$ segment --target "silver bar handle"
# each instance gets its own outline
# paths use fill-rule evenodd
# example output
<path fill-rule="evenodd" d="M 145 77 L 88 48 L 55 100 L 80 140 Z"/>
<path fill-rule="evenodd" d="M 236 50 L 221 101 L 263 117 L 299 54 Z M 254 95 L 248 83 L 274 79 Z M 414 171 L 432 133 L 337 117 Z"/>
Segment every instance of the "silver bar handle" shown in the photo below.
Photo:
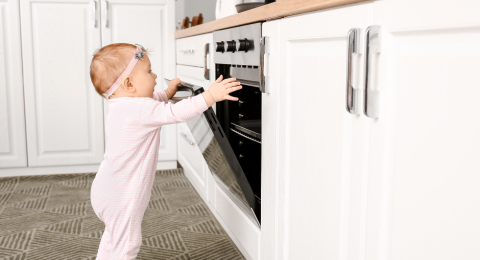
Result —
<path fill-rule="evenodd" d="M 260 43 L 260 88 L 263 93 L 269 93 L 269 81 L 268 76 L 265 75 L 266 70 L 265 67 L 265 54 L 267 54 L 270 52 L 269 47 L 269 36 L 265 36 L 261 38 Z"/>
<path fill-rule="evenodd" d="M 369 117 L 374 118 L 379 118 L 379 90 L 371 90 L 371 79 L 370 75 L 371 71 L 371 62 L 373 54 L 377 54 L 381 52 L 381 26 L 374 25 L 367 28 L 365 35 L 366 35 L 365 58 L 365 78 L 364 101 L 364 114 Z"/>
<path fill-rule="evenodd" d="M 210 79 L 209 74 L 209 70 L 207 64 L 208 66 L 207 60 L 207 56 L 209 53 L 209 43 L 208 43 L 206 44 L 205 45 L 205 55 L 204 60 L 205 60 L 204 77 L 207 81 L 208 80 Z"/>
<path fill-rule="evenodd" d="M 357 89 L 353 88 L 353 82 L 352 84 L 353 78 L 352 76 L 353 72 L 353 54 L 361 54 L 361 49 L 360 45 L 361 39 L 361 28 L 353 28 L 348 32 L 347 39 L 348 44 L 347 51 L 347 59 L 346 92 L 346 109 L 349 113 L 357 115 L 359 114 L 359 108 L 358 104 L 359 98 L 361 91 L 361 89 Z"/>
<path fill-rule="evenodd" d="M 105 1 L 105 13 L 104 13 L 105 15 L 104 20 L 105 28 L 109 27 L 108 26 L 108 1 L 105 0 L 104 3 Z"/>
<path fill-rule="evenodd" d="M 187 143 L 193 146 L 195 143 L 194 142 L 189 140 L 186 135 L 186 134 L 182 132 L 182 133 L 179 134 L 185 139 L 186 142 L 187 140 Z"/>
<path fill-rule="evenodd" d="M 187 53 L 191 52 L 189 53 L 193 53 L 196 51 L 193 49 L 188 49 L 186 50 L 179 50 L 179 52 Z"/>
<path fill-rule="evenodd" d="M 93 1 L 93 7 L 94 23 L 94 28 L 98 27 L 97 26 L 97 8 L 96 6 L 97 2 L 95 1 Z"/>

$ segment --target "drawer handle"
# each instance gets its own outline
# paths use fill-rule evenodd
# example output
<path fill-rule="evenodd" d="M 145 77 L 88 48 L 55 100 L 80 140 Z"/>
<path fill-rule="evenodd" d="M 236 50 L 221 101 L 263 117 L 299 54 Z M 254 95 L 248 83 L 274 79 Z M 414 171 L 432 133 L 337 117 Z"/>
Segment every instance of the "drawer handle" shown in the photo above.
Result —
<path fill-rule="evenodd" d="M 207 56 L 209 53 L 209 44 L 208 42 L 205 46 L 205 55 L 204 59 L 205 61 L 204 74 L 204 78 L 207 80 L 209 80 L 209 71 L 207 61 Z"/>
<path fill-rule="evenodd" d="M 97 26 L 97 8 L 96 6 L 97 2 L 95 1 L 93 1 L 93 10 L 94 20 L 93 18 L 94 22 L 94 28 L 98 27 Z"/>
<path fill-rule="evenodd" d="M 104 1 L 105 7 L 105 16 L 104 20 L 105 28 L 108 28 L 108 1 Z"/>
<path fill-rule="evenodd" d="M 182 132 L 182 133 L 179 134 L 185 139 L 186 142 L 187 140 L 187 143 L 193 146 L 195 143 L 191 141 L 187 138 L 186 134 Z"/>
<path fill-rule="evenodd" d="M 188 53 L 193 53 L 196 51 L 193 49 L 188 49 L 186 50 L 179 50 L 179 52 Z"/>

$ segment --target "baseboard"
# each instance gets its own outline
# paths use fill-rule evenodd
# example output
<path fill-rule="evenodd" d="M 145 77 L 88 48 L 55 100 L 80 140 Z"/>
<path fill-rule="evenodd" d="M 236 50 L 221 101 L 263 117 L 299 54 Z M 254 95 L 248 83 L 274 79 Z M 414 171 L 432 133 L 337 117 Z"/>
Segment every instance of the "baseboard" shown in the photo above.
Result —
<path fill-rule="evenodd" d="M 177 161 L 175 160 L 173 161 L 167 161 L 157 162 L 157 170 L 175 169 L 177 168 Z"/>
<path fill-rule="evenodd" d="M 33 167 L 10 168 L 6 168 L 0 169 L 0 177 L 26 176 L 31 175 L 39 175 L 62 174 L 89 173 L 96 172 L 98 171 L 100 164 L 96 164 L 92 165 L 84 165 L 62 166 Z M 177 169 L 177 160 L 173 161 L 166 161 L 157 163 L 157 170 L 172 169 Z"/>
<path fill-rule="evenodd" d="M 93 165 L 85 165 L 63 166 L 57 166 L 35 167 L 9 168 L 0 169 L 0 177 L 24 176 L 33 175 L 42 175 L 59 174 L 82 173 L 86 173 L 97 172 L 98 168 L 99 168 L 100 164 Z"/>
<path fill-rule="evenodd" d="M 233 232 L 229 229 L 227 225 L 218 214 L 215 209 L 213 205 L 209 202 L 204 200 L 204 201 L 207 205 L 212 213 L 213 213 L 215 217 L 219 222 L 224 229 L 237 247 L 243 255 L 247 260 L 253 260 L 253 259 L 249 254 L 245 248 L 244 248 L 240 242 L 236 237 Z"/>

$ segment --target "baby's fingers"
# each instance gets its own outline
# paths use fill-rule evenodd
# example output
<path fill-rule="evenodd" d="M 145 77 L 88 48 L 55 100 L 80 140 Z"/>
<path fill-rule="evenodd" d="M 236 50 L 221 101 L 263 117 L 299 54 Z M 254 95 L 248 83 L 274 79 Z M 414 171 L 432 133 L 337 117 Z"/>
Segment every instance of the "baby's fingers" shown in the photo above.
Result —
<path fill-rule="evenodd" d="M 229 95 L 225 96 L 226 101 L 227 100 L 238 101 L 238 98 L 237 97 L 233 97 Z"/>
<path fill-rule="evenodd" d="M 223 79 L 222 84 L 226 85 L 225 84 L 235 81 L 236 81 L 236 78 L 229 78 L 224 80 Z"/>
<path fill-rule="evenodd" d="M 224 85 L 228 88 L 229 88 L 242 84 L 239 82 L 231 82 L 231 83 Z"/>
<path fill-rule="evenodd" d="M 220 75 L 218 79 L 214 82 L 219 83 L 222 81 L 223 77 L 223 75 Z"/>
<path fill-rule="evenodd" d="M 243 86 L 239 86 L 235 87 L 232 87 L 228 89 L 227 90 L 228 94 L 229 93 L 236 91 L 243 88 L 241 87 Z"/>

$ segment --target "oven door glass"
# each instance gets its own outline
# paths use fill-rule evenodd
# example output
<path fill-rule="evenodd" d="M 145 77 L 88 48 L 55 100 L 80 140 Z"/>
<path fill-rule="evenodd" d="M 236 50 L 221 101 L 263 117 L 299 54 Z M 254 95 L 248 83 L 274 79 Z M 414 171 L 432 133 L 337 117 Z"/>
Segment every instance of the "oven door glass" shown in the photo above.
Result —
<path fill-rule="evenodd" d="M 255 183 L 250 183 L 245 174 L 244 170 L 248 172 L 248 169 L 242 169 L 241 165 L 238 158 L 228 140 L 214 110 L 210 107 L 201 115 L 186 122 L 192 134 L 194 139 L 201 151 L 204 158 L 218 185 L 237 205 L 241 209 L 260 226 L 260 199 L 255 196 L 252 186 L 259 185 Z M 242 139 L 244 144 L 251 149 L 252 145 L 257 152 L 259 153 L 255 155 L 261 156 L 261 145 L 247 139 Z M 186 83 L 191 90 L 193 96 L 203 93 L 203 88 Z M 189 95 L 178 91 L 178 96 L 184 98 Z M 237 138 L 243 138 L 239 134 Z M 186 89 L 181 90 L 186 92 Z"/>

